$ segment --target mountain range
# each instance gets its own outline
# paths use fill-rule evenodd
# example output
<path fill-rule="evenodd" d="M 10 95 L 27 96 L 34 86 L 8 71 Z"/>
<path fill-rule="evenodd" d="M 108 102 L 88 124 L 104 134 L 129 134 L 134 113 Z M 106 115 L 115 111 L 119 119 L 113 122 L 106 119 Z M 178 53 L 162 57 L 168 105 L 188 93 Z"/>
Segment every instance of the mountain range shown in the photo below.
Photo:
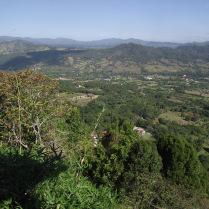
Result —
<path fill-rule="evenodd" d="M 34 38 L 24 37 L 26 38 L 21 37 L 1 36 L 0 37 L 0 43 L 3 42 L 16 41 L 18 40 L 30 42 L 30 43 L 38 45 L 46 45 L 52 47 L 63 47 L 84 48 L 110 48 L 118 45 L 130 43 L 144 45 L 142 46 L 161 47 L 166 47 L 175 48 L 182 45 L 190 45 L 188 44 L 203 45 L 208 44 L 209 42 L 200 42 L 182 44 L 182 43 L 162 42 L 150 41 L 146 41 L 139 39 L 131 38 L 127 39 L 123 39 L 113 38 L 99 40 L 89 41 L 78 41 L 73 39 L 63 38 L 54 38 L 56 39 L 48 38 Z"/>
<path fill-rule="evenodd" d="M 137 74 L 146 73 L 179 73 L 192 72 L 204 74 L 209 74 L 209 42 L 192 44 L 187 44 L 174 47 L 161 47 L 145 46 L 141 44 L 129 43 L 120 44 L 113 47 L 95 48 L 75 47 L 60 47 L 44 43 L 40 44 L 35 44 L 25 40 L 12 40 L 8 37 L 4 38 L 4 42 L 1 38 L 0 47 L 0 70 L 14 70 L 37 67 L 43 71 L 59 75 L 63 74 L 72 76 L 83 75 L 97 75 L 101 74 L 106 75 L 120 74 L 127 75 L 127 73 Z"/>

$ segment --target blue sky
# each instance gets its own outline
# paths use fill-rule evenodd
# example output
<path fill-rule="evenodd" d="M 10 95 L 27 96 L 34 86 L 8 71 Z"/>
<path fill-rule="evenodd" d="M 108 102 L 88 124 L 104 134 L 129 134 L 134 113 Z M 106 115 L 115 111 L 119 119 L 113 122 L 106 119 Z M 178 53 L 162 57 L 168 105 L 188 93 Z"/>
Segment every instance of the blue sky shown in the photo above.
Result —
<path fill-rule="evenodd" d="M 90 40 L 114 37 L 119 38 L 138 38 L 146 40 L 161 41 L 174 41 L 178 42 L 197 41 L 204 41 L 209 40 L 209 0 L 0 0 L 0 35 L 18 36 L 27 37 L 48 37 L 52 38 L 61 37 L 71 38 L 81 40 Z"/>

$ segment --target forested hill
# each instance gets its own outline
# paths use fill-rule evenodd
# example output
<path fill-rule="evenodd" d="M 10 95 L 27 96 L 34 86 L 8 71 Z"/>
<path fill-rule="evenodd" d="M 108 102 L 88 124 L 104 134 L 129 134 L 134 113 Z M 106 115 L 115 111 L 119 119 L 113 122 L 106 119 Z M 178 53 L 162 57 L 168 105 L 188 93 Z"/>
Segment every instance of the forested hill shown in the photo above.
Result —
<path fill-rule="evenodd" d="M 48 48 L 44 46 L 31 45 L 23 42 L 14 43 L 10 42 L 0 44 L 0 52 L 3 51 L 0 55 L 0 69 L 7 70 L 13 70 L 25 68 L 37 65 L 44 71 L 50 72 L 52 68 L 59 73 L 71 73 L 76 71 L 78 73 L 93 73 L 98 72 L 107 73 L 134 73 L 141 74 L 142 71 L 148 73 L 169 73 L 184 72 L 209 73 L 209 44 L 199 45 L 191 45 L 180 46 L 176 48 L 161 47 L 157 48 L 144 46 L 136 44 L 123 44 L 113 48 L 103 49 L 80 49 L 58 48 Z"/>
<path fill-rule="evenodd" d="M 35 45 L 29 42 L 20 40 L 12 40 L 14 41 L 10 41 L 0 42 L 0 55 L 11 54 L 16 53 L 25 53 L 35 51 L 39 51 L 48 50 L 49 48 L 48 46 L 42 45 Z"/>
<path fill-rule="evenodd" d="M 143 45 L 128 43 L 130 44 L 124 44 L 117 46 L 113 48 L 100 50 L 89 50 L 85 52 L 85 56 L 89 58 L 94 57 L 98 57 L 100 58 L 105 57 L 109 57 L 117 59 L 124 59 L 124 58 L 136 61 L 142 63 L 146 63 L 152 61 L 159 61 L 163 59 L 174 60 L 172 61 L 179 62 L 185 62 L 183 63 L 194 62 L 200 60 L 207 62 L 209 61 L 209 44 L 204 46 L 190 45 L 180 46 L 175 49 L 170 48 L 166 47 L 161 47 L 157 48 L 144 46 Z"/>

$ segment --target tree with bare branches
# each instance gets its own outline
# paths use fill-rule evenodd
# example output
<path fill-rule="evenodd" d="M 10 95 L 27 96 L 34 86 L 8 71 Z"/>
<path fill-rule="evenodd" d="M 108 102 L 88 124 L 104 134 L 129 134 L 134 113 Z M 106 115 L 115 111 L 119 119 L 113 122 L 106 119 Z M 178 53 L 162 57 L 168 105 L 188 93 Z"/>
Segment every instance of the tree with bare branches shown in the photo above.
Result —
<path fill-rule="evenodd" d="M 57 82 L 42 74 L 38 72 L 31 71 L 22 71 L 13 73 L 9 72 L 4 72 L 0 73 L 0 131 L 1 131 L 0 135 L 1 139 L 13 145 L 19 146 L 20 153 L 23 148 L 28 149 L 31 143 L 36 143 L 43 144 L 43 138 L 47 138 L 48 131 L 47 130 L 52 123 L 52 119 L 63 110 L 58 104 L 57 91 Z"/>

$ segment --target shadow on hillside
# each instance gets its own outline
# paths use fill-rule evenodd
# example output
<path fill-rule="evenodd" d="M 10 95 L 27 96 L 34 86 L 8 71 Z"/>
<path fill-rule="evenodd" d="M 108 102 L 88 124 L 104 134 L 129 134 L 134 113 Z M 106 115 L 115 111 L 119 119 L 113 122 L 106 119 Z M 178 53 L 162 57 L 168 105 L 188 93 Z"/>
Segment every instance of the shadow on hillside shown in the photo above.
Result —
<path fill-rule="evenodd" d="M 38 200 L 34 199 L 32 195 L 32 191 L 37 184 L 49 178 L 56 177 L 59 173 L 67 168 L 62 162 L 62 160 L 55 159 L 54 157 L 52 158 L 41 161 L 42 160 L 35 160 L 31 155 L 27 155 L 21 156 L 17 154 L 1 154 L 0 157 L 0 202 L 5 200 L 12 199 L 12 204 L 15 209 L 16 203 L 20 204 L 24 208 L 28 208 L 32 209 L 38 204 Z"/>
<path fill-rule="evenodd" d="M 62 63 L 62 60 L 65 55 L 72 56 L 76 54 L 82 53 L 85 50 L 48 50 L 44 51 L 30 52 L 25 55 L 15 56 L 17 57 L 12 58 L 8 61 L 1 65 L 0 66 L 1 69 L 9 70 L 8 69 L 14 70 L 28 67 L 30 66 L 41 62 L 46 64 L 49 65 L 57 65 Z"/>

